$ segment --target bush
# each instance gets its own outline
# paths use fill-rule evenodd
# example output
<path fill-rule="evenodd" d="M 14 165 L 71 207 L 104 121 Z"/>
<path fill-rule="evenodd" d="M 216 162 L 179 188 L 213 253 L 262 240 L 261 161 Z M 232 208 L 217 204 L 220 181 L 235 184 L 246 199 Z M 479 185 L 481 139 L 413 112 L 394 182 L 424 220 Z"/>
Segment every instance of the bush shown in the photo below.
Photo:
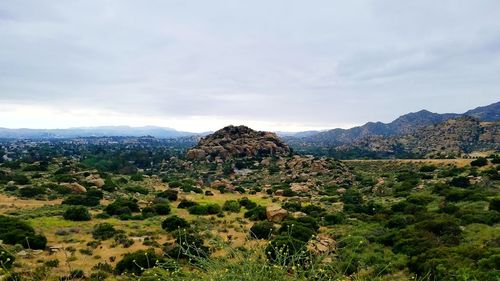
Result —
<path fill-rule="evenodd" d="M 207 204 L 203 205 L 196 205 L 189 208 L 188 210 L 190 214 L 199 215 L 210 215 L 217 214 L 221 212 L 221 209 L 219 205 L 215 204 Z"/>
<path fill-rule="evenodd" d="M 144 269 L 148 269 L 154 267 L 158 264 L 162 263 L 165 261 L 163 257 L 158 255 L 152 250 L 144 251 L 145 250 L 140 250 L 135 252 L 126 254 L 122 259 L 116 264 L 115 271 L 118 274 L 128 273 L 137 275 L 141 275 L 143 273 Z"/>
<path fill-rule="evenodd" d="M 336 212 L 338 213 L 330 214 L 326 214 L 324 217 L 324 224 L 327 225 L 332 225 L 341 224 L 345 221 L 346 217 L 344 213 L 340 212 Z"/>
<path fill-rule="evenodd" d="M 174 216 L 167 217 L 162 223 L 162 228 L 165 230 L 170 232 L 173 231 L 180 229 L 188 228 L 190 226 L 189 222 L 182 218 L 176 215 L 172 215 Z"/>
<path fill-rule="evenodd" d="M 42 187 L 26 187 L 19 189 L 19 195 L 22 197 L 31 198 L 35 197 L 39 195 L 43 195 L 46 193 L 46 189 Z"/>
<path fill-rule="evenodd" d="M 455 177 L 450 181 L 450 185 L 457 187 L 468 187 L 470 184 L 469 178 L 461 176 L 459 177 Z"/>
<path fill-rule="evenodd" d="M 113 225 L 109 223 L 101 223 L 96 225 L 95 225 L 92 232 L 92 235 L 94 239 L 102 240 L 106 240 L 112 238 L 117 232 Z"/>
<path fill-rule="evenodd" d="M 171 212 L 171 208 L 169 204 L 169 203 L 164 202 L 166 203 L 157 203 L 152 205 L 152 207 L 157 214 L 160 215 L 167 215 Z"/>
<path fill-rule="evenodd" d="M 137 193 L 145 195 L 149 194 L 149 190 L 146 188 L 138 186 L 129 186 L 124 189 L 127 191 L 133 193 Z"/>
<path fill-rule="evenodd" d="M 82 206 L 76 206 L 74 207 L 70 207 L 64 212 L 63 217 L 64 219 L 74 221 L 87 221 L 91 220 L 91 216 L 87 208 Z"/>
<path fill-rule="evenodd" d="M 267 219 L 266 208 L 261 206 L 258 206 L 244 213 L 244 217 L 249 219 L 252 221 L 266 220 Z"/>
<path fill-rule="evenodd" d="M 312 205 L 313 204 L 302 207 L 302 212 L 303 212 L 313 217 L 318 217 L 323 216 L 326 212 L 326 210 L 320 206 Z"/>
<path fill-rule="evenodd" d="M 104 211 L 110 215 L 129 215 L 133 212 L 139 212 L 140 210 L 136 199 L 132 199 L 118 198 L 112 203 L 107 206 L 104 210 Z"/>
<path fill-rule="evenodd" d="M 265 221 L 263 222 L 258 222 L 253 225 L 250 230 L 250 235 L 255 238 L 260 239 L 269 239 L 274 230 L 274 228 L 273 223 Z"/>
<path fill-rule="evenodd" d="M 238 201 L 234 200 L 228 200 L 227 202 L 226 200 L 222 208 L 225 211 L 233 212 L 235 213 L 239 213 L 241 208 L 240 204 Z"/>
<path fill-rule="evenodd" d="M 426 173 L 435 171 L 438 168 L 434 165 L 426 165 L 422 166 L 419 170 L 421 172 Z"/>
<path fill-rule="evenodd" d="M 69 205 L 78 205 L 91 207 L 100 205 L 100 199 L 96 197 L 83 195 L 71 195 L 67 197 L 62 201 L 62 204 Z"/>
<path fill-rule="evenodd" d="M 143 181 L 144 177 L 142 174 L 136 173 L 138 174 L 134 174 L 130 176 L 132 177 L 130 179 L 133 181 Z"/>
<path fill-rule="evenodd" d="M 487 159 L 483 157 L 480 157 L 475 160 L 474 160 L 469 164 L 474 167 L 479 167 L 486 166 L 488 164 L 488 160 Z"/>
<path fill-rule="evenodd" d="M 284 203 L 282 207 L 287 210 L 291 212 L 296 212 L 301 211 L 302 207 L 301 203 L 299 202 L 292 201 L 288 201 Z"/>
<path fill-rule="evenodd" d="M 170 201 L 176 201 L 178 198 L 178 191 L 174 190 L 166 190 L 162 192 L 161 192 L 156 195 L 157 198 L 162 198 L 166 199 Z"/>
<path fill-rule="evenodd" d="M 290 236 L 291 237 L 298 240 L 305 242 L 309 241 L 315 233 L 313 230 L 295 221 L 286 221 L 284 222 L 283 222 L 281 227 L 278 232 L 282 235 Z"/>
<path fill-rule="evenodd" d="M 45 249 L 47 242 L 45 236 L 36 234 L 34 230 L 31 226 L 24 222 L 18 219 L 0 215 L 0 239 L 3 243 L 12 245 L 19 244 L 23 245 L 24 248 L 39 249 Z"/>
<path fill-rule="evenodd" d="M 238 201 L 240 205 L 248 210 L 250 210 L 258 206 L 257 205 L 257 204 L 246 197 L 244 197 L 238 200 Z"/>
<path fill-rule="evenodd" d="M 283 236 L 278 236 L 267 246 L 265 251 L 268 259 L 271 263 L 288 264 L 293 264 L 300 263 L 305 257 L 301 253 L 305 248 L 305 244 L 304 242 L 291 237 Z"/>
<path fill-rule="evenodd" d="M 177 208 L 183 209 L 187 209 L 193 206 L 198 205 L 198 203 L 196 202 L 184 199 L 178 204 Z"/>

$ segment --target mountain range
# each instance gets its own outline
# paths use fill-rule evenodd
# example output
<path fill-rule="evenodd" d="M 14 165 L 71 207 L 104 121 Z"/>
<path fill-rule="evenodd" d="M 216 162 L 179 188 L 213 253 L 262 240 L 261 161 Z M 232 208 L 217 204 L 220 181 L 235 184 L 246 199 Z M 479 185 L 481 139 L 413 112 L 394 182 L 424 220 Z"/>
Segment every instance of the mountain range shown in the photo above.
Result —
<path fill-rule="evenodd" d="M 295 150 L 304 153 L 318 154 L 344 158 L 371 157 L 453 157 L 477 150 L 499 150 L 500 138 L 500 101 L 486 106 L 476 108 L 461 114 L 453 113 L 439 114 L 424 110 L 404 115 L 389 123 L 375 122 L 369 122 L 362 126 L 346 129 L 336 129 L 320 132 L 303 137 L 283 136 L 287 143 Z"/>
<path fill-rule="evenodd" d="M 276 132 L 295 152 L 310 154 L 331 156 L 342 158 L 377 157 L 453 157 L 479 150 L 499 150 L 500 136 L 500 101 L 489 105 L 480 107 L 461 113 L 447 113 L 441 114 L 423 110 L 403 115 L 389 123 L 375 122 L 369 122 L 361 126 L 345 129 L 335 129 L 323 131 L 308 131 L 292 133 L 282 132 Z M 149 126 L 143 127 L 114 126 L 60 129 L 14 129 L 0 128 L 0 138 L 39 139 L 113 136 L 128 137 L 150 136 L 158 138 L 174 138 L 190 136 L 202 137 L 210 133 L 195 133 L 180 131 L 170 128 Z"/>
<path fill-rule="evenodd" d="M 170 128 L 150 126 L 141 127 L 119 126 L 103 126 L 99 127 L 86 127 L 62 129 L 16 129 L 0 128 L 0 138 L 14 138 L 41 139 L 64 138 L 91 137 L 118 136 L 132 137 L 151 136 L 158 138 L 173 138 L 200 135 L 205 135 L 208 133 L 203 133 L 199 134 L 195 133 L 179 131 Z"/>

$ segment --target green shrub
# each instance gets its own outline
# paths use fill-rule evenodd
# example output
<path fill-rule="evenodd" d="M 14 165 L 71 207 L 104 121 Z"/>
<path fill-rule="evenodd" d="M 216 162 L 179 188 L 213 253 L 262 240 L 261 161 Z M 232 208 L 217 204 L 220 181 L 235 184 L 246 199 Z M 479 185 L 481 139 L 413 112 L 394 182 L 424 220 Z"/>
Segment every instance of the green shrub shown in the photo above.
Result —
<path fill-rule="evenodd" d="M 162 223 L 162 228 L 165 230 L 170 232 L 173 231 L 180 229 L 188 228 L 190 226 L 189 222 L 182 218 L 176 215 L 172 215 L 174 216 L 167 217 Z"/>
<path fill-rule="evenodd" d="M 457 187 L 466 187 L 470 186 L 470 182 L 468 178 L 466 177 L 461 176 L 459 177 L 455 177 L 450 181 L 450 185 Z"/>
<path fill-rule="evenodd" d="M 37 196 L 46 194 L 46 189 L 42 187 L 25 187 L 18 190 L 20 196 L 23 197 L 28 198 L 32 198 Z"/>
<path fill-rule="evenodd" d="M 259 239 L 269 239 L 274 230 L 274 226 L 273 223 L 266 221 L 262 221 L 264 222 L 258 222 L 253 225 L 250 229 L 250 236 Z"/>
<path fill-rule="evenodd" d="M 295 239 L 305 242 L 309 241 L 315 233 L 313 230 L 295 221 L 283 221 L 281 228 L 277 231 L 282 235 L 284 235 L 289 236 Z"/>
<path fill-rule="evenodd" d="M 311 204 L 301 208 L 302 212 L 303 212 L 313 217 L 319 217 L 323 216 L 326 212 L 327 211 L 323 208 L 322 207 Z"/>
<path fill-rule="evenodd" d="M 87 221 L 91 220 L 91 216 L 87 208 L 82 206 L 76 206 L 74 207 L 70 207 L 64 212 L 63 217 L 64 219 L 74 221 Z"/>
<path fill-rule="evenodd" d="M 242 207 L 247 208 L 245 209 L 250 210 L 258 206 L 257 205 L 257 204 L 246 197 L 244 197 L 238 200 L 238 201 Z"/>
<path fill-rule="evenodd" d="M 189 208 L 188 210 L 190 214 L 199 215 L 210 215 L 217 214 L 221 212 L 221 208 L 219 205 L 215 204 L 207 204 L 203 205 L 196 205 Z"/>
<path fill-rule="evenodd" d="M 233 212 L 235 213 L 239 213 L 241 208 L 240 204 L 238 201 L 234 200 L 229 200 L 224 202 L 222 209 L 225 211 Z"/>
<path fill-rule="evenodd" d="M 291 212 L 296 212 L 301 211 L 302 207 L 301 203 L 299 202 L 292 201 L 288 201 L 284 203 L 282 207 L 287 210 Z"/>
<path fill-rule="evenodd" d="M 117 232 L 113 225 L 109 223 L 101 223 L 94 226 L 92 233 L 93 238 L 99 240 L 106 240 L 112 238 Z"/>
<path fill-rule="evenodd" d="M 139 212 L 140 210 L 136 199 L 132 199 L 118 198 L 112 203 L 107 206 L 104 210 L 104 211 L 110 215 L 125 215 L 123 214 L 129 215 L 133 212 Z"/>
<path fill-rule="evenodd" d="M 69 196 L 65 198 L 62 202 L 62 204 L 69 205 L 78 205 L 91 207 L 100 205 L 100 199 L 96 197 L 83 195 L 69 195 Z"/>
<path fill-rule="evenodd" d="M 45 249 L 47 243 L 47 239 L 42 235 L 36 234 L 34 229 L 26 223 L 16 218 L 9 217 L 0 215 L 0 239 L 3 243 L 12 245 L 19 244 L 23 245 L 24 248 L 37 249 Z"/>
<path fill-rule="evenodd" d="M 265 251 L 268 259 L 271 263 L 288 264 L 294 264 L 301 263 L 305 257 L 302 253 L 305 249 L 306 244 L 302 241 L 288 236 L 278 236 L 267 246 Z"/>
<path fill-rule="evenodd" d="M 476 167 L 480 167 L 488 165 L 488 161 L 487 159 L 483 157 L 480 157 L 475 160 L 473 160 L 470 164 L 471 166 Z"/>
<path fill-rule="evenodd" d="M 261 206 L 258 206 L 244 213 L 244 217 L 249 219 L 252 221 L 266 220 L 267 219 L 266 208 Z"/>
<path fill-rule="evenodd" d="M 150 192 L 149 191 L 147 188 L 138 186 L 129 186 L 125 188 L 125 190 L 131 193 L 137 193 L 141 194 L 146 195 Z"/>
<path fill-rule="evenodd" d="M 341 212 L 337 212 L 337 213 L 330 214 L 326 214 L 324 217 L 324 224 L 327 225 L 332 225 L 341 224 L 346 220 L 346 216 L 345 214 Z"/>
<path fill-rule="evenodd" d="M 128 273 L 137 275 L 141 275 L 143 273 L 144 269 L 148 269 L 154 267 L 159 264 L 164 262 L 165 260 L 162 256 L 158 255 L 152 250 L 144 251 L 146 250 L 140 250 L 135 252 L 126 254 L 122 259 L 116 264 L 115 271 L 118 274 Z"/>
<path fill-rule="evenodd" d="M 176 201 L 178 198 L 178 191 L 176 190 L 166 190 L 161 192 L 156 195 L 157 198 L 162 198 L 166 199 L 170 201 Z"/>
<path fill-rule="evenodd" d="M 421 172 L 426 173 L 435 171 L 438 168 L 434 165 L 426 165 L 422 166 L 419 170 Z"/>
<path fill-rule="evenodd" d="M 167 215 L 171 212 L 171 208 L 169 204 L 170 203 L 165 202 L 163 203 L 157 203 L 152 205 L 152 207 L 157 214 L 160 215 Z"/>
<path fill-rule="evenodd" d="M 140 174 L 139 173 L 131 175 L 131 178 L 129 178 L 133 181 L 143 181 L 144 177 L 143 174 Z"/>
<path fill-rule="evenodd" d="M 178 204 L 177 208 L 183 209 L 187 209 L 193 206 L 198 205 L 198 203 L 196 202 L 185 199 L 184 199 Z"/>

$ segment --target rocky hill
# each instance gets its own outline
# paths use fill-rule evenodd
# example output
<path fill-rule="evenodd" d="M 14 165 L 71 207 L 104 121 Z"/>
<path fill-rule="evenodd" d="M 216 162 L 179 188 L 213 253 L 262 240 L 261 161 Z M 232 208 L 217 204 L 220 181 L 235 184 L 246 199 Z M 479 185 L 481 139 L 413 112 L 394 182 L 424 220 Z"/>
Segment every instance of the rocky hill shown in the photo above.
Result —
<path fill-rule="evenodd" d="M 374 136 L 361 139 L 350 144 L 337 148 L 342 151 L 355 150 L 364 150 L 375 152 L 379 155 L 389 155 L 400 154 L 413 155 L 416 157 L 455 157 L 475 151 L 479 151 L 496 150 L 500 149 L 500 122 L 482 122 L 474 117 L 464 116 L 455 119 L 451 119 L 441 123 L 428 126 L 418 129 L 408 134 L 390 137 L 380 137 Z"/>
<path fill-rule="evenodd" d="M 201 139 L 198 144 L 187 152 L 187 158 L 194 160 L 223 161 L 234 158 L 280 156 L 288 156 L 290 153 L 290 149 L 275 133 L 258 131 L 253 130 L 245 126 L 234 126 L 230 125 Z"/>
<path fill-rule="evenodd" d="M 487 106 L 480 107 L 470 110 L 462 114 L 450 113 L 439 114 L 424 110 L 403 115 L 389 123 L 375 122 L 369 122 L 364 125 L 348 129 L 334 129 L 314 134 L 310 134 L 304 137 L 287 137 L 285 140 L 293 146 L 298 146 L 302 144 L 327 147 L 347 145 L 365 138 L 374 137 L 389 137 L 410 134 L 421 128 L 431 125 L 439 124 L 453 118 L 457 118 L 463 116 L 470 116 L 478 119 L 481 121 L 500 121 L 500 102 L 498 102 Z"/>

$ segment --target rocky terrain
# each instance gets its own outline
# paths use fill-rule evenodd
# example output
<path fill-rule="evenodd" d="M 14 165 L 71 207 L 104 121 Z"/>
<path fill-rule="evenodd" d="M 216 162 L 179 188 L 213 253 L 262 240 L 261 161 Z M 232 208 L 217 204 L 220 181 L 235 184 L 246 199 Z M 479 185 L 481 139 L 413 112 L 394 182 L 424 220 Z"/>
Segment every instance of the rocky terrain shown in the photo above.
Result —
<path fill-rule="evenodd" d="M 326 131 L 300 138 L 294 137 L 286 137 L 286 141 L 297 151 L 311 154 L 332 156 L 341 158 L 378 157 L 454 157 L 476 151 L 484 151 L 498 149 L 498 129 L 500 122 L 500 102 L 489 105 L 470 110 L 462 114 L 438 114 L 424 110 L 414 113 L 410 113 L 402 116 L 390 123 L 370 122 L 362 126 L 346 130 L 342 129 L 337 129 Z"/>
<path fill-rule="evenodd" d="M 218 161 L 223 161 L 239 157 L 256 157 L 279 156 L 286 156 L 290 154 L 290 148 L 284 142 L 279 139 L 275 133 L 256 131 L 244 126 L 228 126 L 206 137 L 201 139 L 198 145 L 188 151 L 187 155 L 189 159 L 197 160 Z"/>
<path fill-rule="evenodd" d="M 422 157 L 426 158 L 441 157 L 458 157 L 476 151 L 483 151 L 498 150 L 500 147 L 500 122 L 481 122 L 477 119 L 465 116 L 440 123 L 424 127 L 404 135 L 391 137 L 380 137 L 374 136 L 364 138 L 347 145 L 340 146 L 338 150 L 363 149 L 389 155 L 396 153 L 404 153 L 418 158 Z"/>

